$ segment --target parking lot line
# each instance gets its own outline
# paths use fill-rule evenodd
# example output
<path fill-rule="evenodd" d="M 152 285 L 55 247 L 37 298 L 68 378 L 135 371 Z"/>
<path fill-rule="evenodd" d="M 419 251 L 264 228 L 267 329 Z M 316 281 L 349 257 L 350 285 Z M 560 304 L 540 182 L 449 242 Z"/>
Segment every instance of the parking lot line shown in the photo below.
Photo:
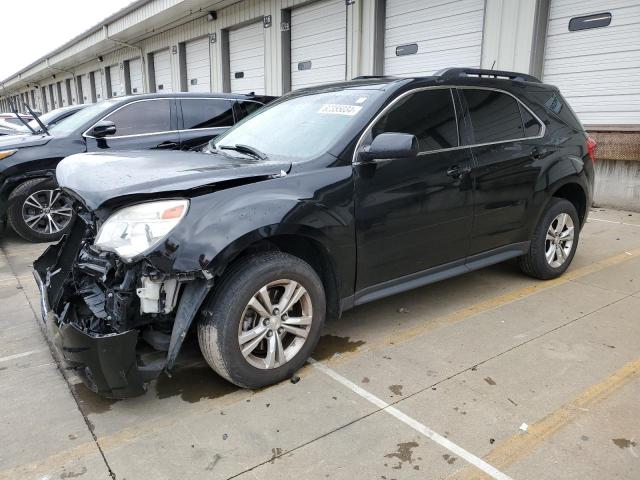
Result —
<path fill-rule="evenodd" d="M 538 446 L 547 439 L 581 416 L 589 412 L 589 408 L 608 398 L 640 375 L 640 358 L 630 362 L 600 382 L 589 387 L 572 400 L 534 424 L 528 427 L 527 433 L 519 433 L 497 444 L 489 454 L 485 456 L 485 460 L 498 468 L 506 468 L 529 455 Z M 450 480 L 478 480 L 477 472 L 467 466 L 447 479 Z"/>
<path fill-rule="evenodd" d="M 0 357 L 0 363 L 7 361 L 9 361 L 27 356 L 28 356 L 39 352 L 43 350 L 35 350 L 33 351 L 29 351 L 4 357 Z"/>
<path fill-rule="evenodd" d="M 589 221 L 594 221 L 607 223 L 618 224 L 629 226 L 640 227 L 640 224 L 629 223 L 625 222 L 615 221 L 603 219 L 589 217 Z"/>
<path fill-rule="evenodd" d="M 394 417 L 459 457 L 464 459 L 473 466 L 487 474 L 490 477 L 497 480 L 513 480 L 509 476 L 503 473 L 485 461 L 469 452 L 463 448 L 392 406 L 383 400 L 357 385 L 325 365 L 310 358 L 309 363 L 314 367 L 346 387 L 350 390 L 378 407 L 383 411 Z"/>
<path fill-rule="evenodd" d="M 367 343 L 366 347 L 343 353 L 326 361 L 325 363 L 341 363 L 363 352 L 376 350 L 392 344 L 396 345 L 411 340 L 416 337 L 444 325 L 458 322 L 479 314 L 525 298 L 537 293 L 578 279 L 602 270 L 636 258 L 640 255 L 640 248 L 612 256 L 577 269 L 568 271 L 562 276 L 552 280 L 540 281 L 514 291 L 485 300 L 447 315 L 442 316 L 409 329 L 405 329 L 400 332 L 377 341 Z"/>

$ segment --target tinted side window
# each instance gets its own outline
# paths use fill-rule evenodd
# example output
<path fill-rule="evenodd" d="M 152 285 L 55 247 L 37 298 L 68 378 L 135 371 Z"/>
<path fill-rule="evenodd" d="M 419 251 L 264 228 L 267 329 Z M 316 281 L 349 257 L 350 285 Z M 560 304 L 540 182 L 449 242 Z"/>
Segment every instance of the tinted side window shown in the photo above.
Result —
<path fill-rule="evenodd" d="M 523 125 L 524 125 L 524 137 L 534 137 L 539 135 L 541 130 L 541 125 L 531 114 L 528 110 L 521 105 L 519 105 L 521 113 Z"/>
<path fill-rule="evenodd" d="M 184 129 L 225 127 L 232 126 L 233 122 L 232 102 L 228 100 L 221 100 L 213 99 L 209 100 L 201 99 L 184 99 L 181 101 L 183 117 Z"/>
<path fill-rule="evenodd" d="M 164 99 L 135 102 L 128 104 L 104 119 L 114 122 L 116 126 L 116 136 L 120 136 L 160 132 L 171 131 L 170 101 Z"/>
<path fill-rule="evenodd" d="M 466 99 L 470 113 L 475 143 L 486 143 L 523 138 L 522 122 L 518 102 L 512 97 L 506 94 L 490 90 L 462 89 L 463 94 Z"/>
<path fill-rule="evenodd" d="M 250 115 L 254 112 L 261 108 L 263 105 L 259 103 L 251 101 L 237 101 L 236 104 L 237 113 L 237 117 L 236 122 Z"/>
<path fill-rule="evenodd" d="M 392 132 L 397 133 L 408 133 L 417 136 L 420 152 L 454 147 L 458 146 L 458 134 L 454 108 L 450 89 L 434 89 L 417 92 L 406 96 L 397 103 L 384 115 L 378 121 L 373 128 L 372 133 L 373 138 L 382 133 Z"/>

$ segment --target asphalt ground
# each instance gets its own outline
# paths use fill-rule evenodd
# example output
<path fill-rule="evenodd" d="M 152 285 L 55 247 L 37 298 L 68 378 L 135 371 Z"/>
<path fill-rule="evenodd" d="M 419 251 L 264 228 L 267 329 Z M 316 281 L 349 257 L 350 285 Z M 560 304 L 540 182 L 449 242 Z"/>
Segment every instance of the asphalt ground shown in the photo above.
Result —
<path fill-rule="evenodd" d="M 582 233 L 579 249 L 570 270 L 560 279 L 542 282 L 524 276 L 509 262 L 360 307 L 327 324 L 313 361 L 298 373 L 300 380 L 254 391 L 237 388 L 221 379 L 205 365 L 195 341 L 189 340 L 174 377 L 160 376 L 142 397 L 119 401 L 101 399 L 86 389 L 72 371 L 64 370 L 51 351 L 40 324 L 38 291 L 30 272 L 32 261 L 46 246 L 28 244 L 9 234 L 0 240 L 0 479 L 260 479 L 271 478 L 338 479 L 640 479 L 640 214 L 595 208 Z"/>

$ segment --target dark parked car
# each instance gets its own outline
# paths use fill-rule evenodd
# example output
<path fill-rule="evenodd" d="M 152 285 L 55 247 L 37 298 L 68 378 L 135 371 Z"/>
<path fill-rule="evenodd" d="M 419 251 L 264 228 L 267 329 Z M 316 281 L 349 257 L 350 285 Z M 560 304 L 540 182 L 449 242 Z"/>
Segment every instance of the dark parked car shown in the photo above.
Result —
<path fill-rule="evenodd" d="M 225 131 L 239 120 L 259 108 L 273 97 L 257 97 L 252 95 L 175 93 L 177 94 L 153 94 L 122 97 L 104 101 L 91 105 L 39 135 L 0 138 L 0 224 L 8 223 L 22 237 L 31 241 L 51 241 L 59 239 L 70 227 L 72 215 L 69 198 L 58 190 L 54 179 L 55 167 L 62 158 L 77 153 L 116 150 L 147 149 L 175 150 L 202 147 L 212 138 Z"/>
<path fill-rule="evenodd" d="M 437 76 L 416 79 L 372 78 L 296 91 L 274 102 L 216 139 L 207 153 L 96 153 L 70 156 L 58 165 L 57 177 L 62 189 L 77 201 L 78 218 L 66 239 L 48 249 L 33 265 L 42 294 L 43 314 L 65 359 L 81 373 L 89 388 L 104 396 L 121 397 L 142 394 L 145 381 L 174 366 L 183 341 L 193 322 L 204 357 L 215 371 L 238 386 L 256 388 L 286 379 L 313 353 L 326 315 L 336 317 L 353 306 L 517 257 L 523 272 L 543 280 L 560 276 L 572 261 L 591 201 L 595 146 L 558 90 L 530 76 L 506 72 L 450 69 Z M 139 354 L 150 347 L 156 350 L 157 360 Z"/>

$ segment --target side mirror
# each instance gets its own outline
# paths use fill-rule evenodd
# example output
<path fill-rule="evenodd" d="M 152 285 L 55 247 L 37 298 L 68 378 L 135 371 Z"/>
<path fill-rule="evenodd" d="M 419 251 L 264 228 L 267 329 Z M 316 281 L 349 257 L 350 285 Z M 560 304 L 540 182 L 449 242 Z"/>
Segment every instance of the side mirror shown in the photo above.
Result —
<path fill-rule="evenodd" d="M 419 151 L 418 139 L 413 135 L 405 133 L 382 133 L 375 137 L 369 148 L 361 153 L 365 158 L 370 160 L 377 159 L 400 158 L 408 158 L 416 156 Z"/>
<path fill-rule="evenodd" d="M 98 138 L 102 138 L 108 136 L 114 135 L 116 132 L 116 127 L 114 122 L 106 120 L 102 120 L 93 126 L 93 127 L 88 133 L 88 135 Z"/>

